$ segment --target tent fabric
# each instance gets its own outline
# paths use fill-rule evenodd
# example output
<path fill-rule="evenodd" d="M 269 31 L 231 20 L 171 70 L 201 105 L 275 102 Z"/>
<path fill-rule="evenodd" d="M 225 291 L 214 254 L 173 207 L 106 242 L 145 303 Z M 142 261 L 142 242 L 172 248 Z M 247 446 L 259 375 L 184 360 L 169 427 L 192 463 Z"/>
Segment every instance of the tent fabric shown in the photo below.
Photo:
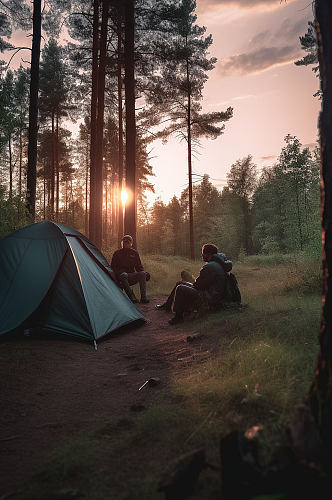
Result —
<path fill-rule="evenodd" d="M 25 328 L 34 327 L 86 339 L 95 340 L 126 324 L 139 320 L 144 320 L 143 316 L 110 277 L 111 268 L 102 253 L 82 234 L 70 228 L 53 222 L 43 221 L 20 229 L 0 241 L 0 335 L 11 331 L 24 324 Z"/>

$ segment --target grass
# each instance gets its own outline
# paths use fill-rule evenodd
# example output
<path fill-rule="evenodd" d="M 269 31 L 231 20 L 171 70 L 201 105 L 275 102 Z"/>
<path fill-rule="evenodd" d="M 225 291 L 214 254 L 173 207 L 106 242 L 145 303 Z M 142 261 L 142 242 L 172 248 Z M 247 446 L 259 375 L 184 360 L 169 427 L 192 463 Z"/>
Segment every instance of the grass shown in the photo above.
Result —
<path fill-rule="evenodd" d="M 294 406 L 306 396 L 311 382 L 318 350 L 318 338 L 320 315 L 320 265 L 295 256 L 284 256 L 278 260 L 275 256 L 248 257 L 242 262 L 234 265 L 234 272 L 238 278 L 245 307 L 240 310 L 223 310 L 183 324 L 184 332 L 203 333 L 219 346 L 218 353 L 204 362 L 189 366 L 179 374 L 174 373 L 167 396 L 153 407 L 128 419 L 110 420 L 94 432 L 60 447 L 52 453 L 42 472 L 18 498 L 24 500 L 51 498 L 50 493 L 65 487 L 80 490 L 88 500 L 110 499 L 123 500 L 158 500 L 164 498 L 163 494 L 156 491 L 156 484 L 161 471 L 170 460 L 197 447 L 205 447 L 209 462 L 219 465 L 219 438 L 235 420 L 244 429 L 256 424 L 263 428 L 263 452 L 268 453 L 281 441 L 283 427 L 291 417 Z M 150 295 L 167 293 L 179 278 L 180 272 L 184 267 L 197 276 L 201 263 L 194 263 L 177 257 L 146 256 L 142 261 L 152 277 L 148 289 Z M 201 476 L 198 498 L 211 499 L 220 498 L 219 474 L 205 471 Z"/>

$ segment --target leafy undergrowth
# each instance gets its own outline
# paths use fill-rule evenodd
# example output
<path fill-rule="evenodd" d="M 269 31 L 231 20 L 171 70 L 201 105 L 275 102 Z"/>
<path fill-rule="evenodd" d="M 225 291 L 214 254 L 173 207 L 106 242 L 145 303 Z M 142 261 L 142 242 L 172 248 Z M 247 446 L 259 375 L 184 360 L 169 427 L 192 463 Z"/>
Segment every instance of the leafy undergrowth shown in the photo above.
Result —
<path fill-rule="evenodd" d="M 41 473 L 31 481 L 25 492 L 18 496 L 19 500 L 53 498 L 74 498 L 77 493 L 90 500 L 111 499 L 121 500 L 162 499 L 164 494 L 155 490 L 161 472 L 170 460 L 188 451 L 201 447 L 205 447 L 208 462 L 219 466 L 219 439 L 235 421 L 243 430 L 256 424 L 263 429 L 263 460 L 282 439 L 282 429 L 292 415 L 294 405 L 302 401 L 308 392 L 318 351 L 318 337 L 321 299 L 316 287 L 305 286 L 317 273 L 318 266 L 302 261 L 295 262 L 287 259 L 277 265 L 270 262 L 257 262 L 251 259 L 233 267 L 239 280 L 244 306 L 240 309 L 226 309 L 183 324 L 180 329 L 187 333 L 200 333 L 218 346 L 217 354 L 205 361 L 190 365 L 179 373 L 174 372 L 168 392 L 161 403 L 135 415 L 129 419 L 111 419 L 98 429 L 58 449 L 51 454 Z M 159 293 L 172 286 L 182 268 L 187 268 L 196 275 L 200 265 L 199 261 L 193 265 L 182 259 L 149 257 L 145 265 L 152 275 L 149 293 Z M 203 471 L 193 498 L 220 499 L 220 476 L 218 471 Z"/>

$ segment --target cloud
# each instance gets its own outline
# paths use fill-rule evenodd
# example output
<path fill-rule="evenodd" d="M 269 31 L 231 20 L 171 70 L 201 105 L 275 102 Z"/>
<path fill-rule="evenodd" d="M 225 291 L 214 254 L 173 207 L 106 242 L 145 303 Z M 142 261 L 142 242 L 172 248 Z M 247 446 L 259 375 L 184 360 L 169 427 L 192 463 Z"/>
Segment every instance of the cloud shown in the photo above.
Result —
<path fill-rule="evenodd" d="M 219 70 L 223 75 L 227 75 L 235 73 L 239 73 L 243 75 L 263 71 L 282 64 L 287 64 L 293 62 L 301 56 L 301 49 L 290 45 L 279 47 L 275 46 L 267 47 L 262 47 L 252 51 L 232 56 L 220 63 L 219 64 Z"/>
<path fill-rule="evenodd" d="M 265 31 L 260 32 L 257 34 L 249 41 L 249 45 L 253 47 L 260 45 L 264 42 L 265 43 L 271 39 L 271 35 L 269 30 L 265 30 Z"/>
<path fill-rule="evenodd" d="M 249 95 L 245 95 L 234 97 L 230 100 L 234 101 L 245 100 L 247 99 L 256 98 L 256 96 L 252 94 L 247 94 Z"/>
<path fill-rule="evenodd" d="M 282 23 L 279 28 L 275 31 L 267 30 L 262 31 L 258 33 L 251 38 L 249 42 L 249 47 L 255 48 L 264 45 L 278 45 L 281 39 L 284 45 L 288 43 L 294 43 L 298 38 L 304 34 L 307 28 L 306 20 L 302 19 L 293 22 L 291 18 L 286 18 Z"/>
<path fill-rule="evenodd" d="M 277 0 L 198 0 L 198 7 L 201 9 L 204 5 L 204 8 L 211 8 L 216 7 L 231 6 L 241 8 L 249 9 L 253 7 L 268 7 L 275 8 L 280 7 L 280 3 L 283 1 Z M 293 2 L 295 0 L 288 0 L 288 4 Z"/>

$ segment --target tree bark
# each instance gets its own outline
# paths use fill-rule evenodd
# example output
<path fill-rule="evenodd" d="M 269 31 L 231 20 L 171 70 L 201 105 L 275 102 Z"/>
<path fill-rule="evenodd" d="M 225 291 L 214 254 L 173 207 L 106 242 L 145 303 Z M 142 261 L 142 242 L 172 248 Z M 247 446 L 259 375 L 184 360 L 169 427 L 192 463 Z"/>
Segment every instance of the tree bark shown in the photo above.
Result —
<path fill-rule="evenodd" d="M 325 447 L 331 458 L 332 452 L 332 326 L 332 200 L 332 29 L 332 5 L 330 0 L 316 0 L 316 28 L 318 44 L 318 52 L 322 94 L 322 109 L 320 117 L 321 177 L 321 216 L 322 222 L 323 286 L 321 326 L 319 338 L 320 348 L 316 370 L 310 392 L 310 399 L 312 411 L 319 429 Z"/>
<path fill-rule="evenodd" d="M 8 142 L 9 163 L 9 198 L 12 198 L 13 190 L 13 171 L 12 156 L 12 152 L 11 135 L 9 135 Z"/>
<path fill-rule="evenodd" d="M 29 113 L 28 146 L 27 186 L 26 203 L 27 209 L 33 221 L 35 217 L 36 187 L 36 180 L 37 176 L 36 172 L 37 154 L 38 115 L 38 100 L 39 78 L 40 45 L 41 39 L 41 0 L 33 0 L 33 34 L 31 59 L 30 82 Z"/>
<path fill-rule="evenodd" d="M 51 146 L 52 150 L 51 153 L 51 186 L 50 209 L 50 217 L 53 221 L 54 217 L 54 213 L 55 191 L 55 151 L 56 147 L 55 140 L 55 116 L 54 109 L 52 110 L 51 123 Z"/>
<path fill-rule="evenodd" d="M 187 136 L 188 170 L 189 211 L 189 226 L 190 248 L 190 257 L 193 261 L 195 258 L 194 231 L 193 208 L 193 200 L 192 177 L 192 163 L 191 140 L 191 91 L 190 84 L 189 65 L 189 61 L 187 57 L 186 64 L 187 92 Z M 186 37 L 186 47 L 187 45 L 187 35 Z"/>
<path fill-rule="evenodd" d="M 56 183 L 55 210 L 56 216 L 56 220 L 58 220 L 59 212 L 59 185 L 60 181 L 59 176 L 59 111 L 57 107 L 56 114 L 55 136 L 55 167 Z"/>
<path fill-rule="evenodd" d="M 98 81 L 98 54 L 99 32 L 99 0 L 93 0 L 93 36 L 92 59 L 92 80 L 91 103 L 90 117 L 91 121 L 90 128 L 90 192 L 89 215 L 89 239 L 94 242 L 95 238 L 95 200 L 96 194 L 95 190 L 96 180 L 96 170 L 95 166 L 96 154 L 96 144 L 97 132 L 96 128 L 97 116 L 97 103 Z"/>
<path fill-rule="evenodd" d="M 89 193 L 88 189 L 89 177 L 89 146 L 87 141 L 86 143 L 86 149 L 85 160 L 86 166 L 85 164 L 86 169 L 85 176 L 85 235 L 87 236 L 89 232 L 89 224 L 88 203 L 88 195 Z"/>
<path fill-rule="evenodd" d="M 96 151 L 95 174 L 95 217 L 94 242 L 98 249 L 102 247 L 102 232 L 103 197 L 103 160 L 104 126 L 104 106 L 105 84 L 106 53 L 107 51 L 107 30 L 109 11 L 109 0 L 103 0 L 102 17 L 100 41 L 100 52 L 98 72 L 98 87 L 96 133 Z"/>
<path fill-rule="evenodd" d="M 23 148 L 22 133 L 22 129 L 20 126 L 19 135 L 19 195 L 21 199 L 22 191 L 22 174 L 23 154 Z"/>
<path fill-rule="evenodd" d="M 118 37 L 118 46 L 117 69 L 118 98 L 118 186 L 119 194 L 116 198 L 117 205 L 118 231 L 118 247 L 121 248 L 121 242 L 123 234 L 123 212 L 121 204 L 121 197 L 120 195 L 123 188 L 123 123 L 122 100 L 122 41 L 121 18 L 119 21 L 117 37 Z"/>
<path fill-rule="evenodd" d="M 136 131 L 135 108 L 135 96 L 134 55 L 134 34 L 135 30 L 134 15 L 134 0 L 126 0 L 125 7 L 125 45 L 124 49 L 125 61 L 125 98 L 126 120 L 126 186 L 128 190 L 129 199 L 126 206 L 124 222 L 124 232 L 131 235 L 134 241 L 134 246 L 136 246 Z"/>

